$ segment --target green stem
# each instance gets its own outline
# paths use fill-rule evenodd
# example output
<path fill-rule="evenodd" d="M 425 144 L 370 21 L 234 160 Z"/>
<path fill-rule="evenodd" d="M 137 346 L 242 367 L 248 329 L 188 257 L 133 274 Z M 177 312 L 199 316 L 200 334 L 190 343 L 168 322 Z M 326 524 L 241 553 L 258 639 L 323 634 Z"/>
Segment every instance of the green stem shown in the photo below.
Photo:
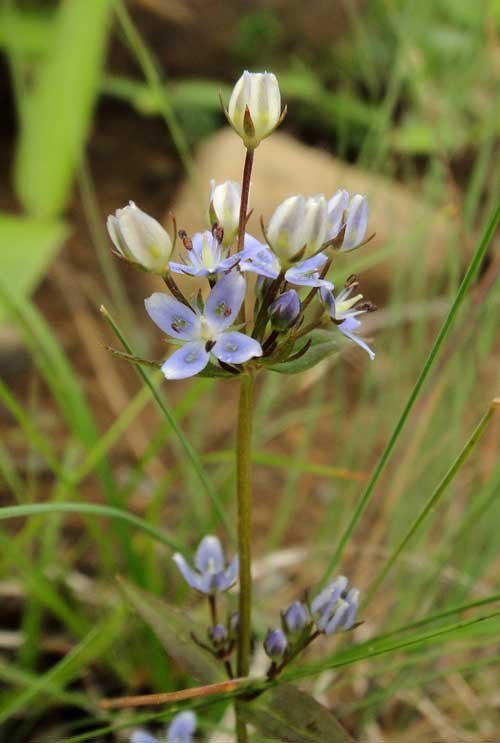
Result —
<path fill-rule="evenodd" d="M 251 580 L 251 514 L 252 496 L 251 473 L 251 448 L 254 377 L 250 374 L 246 374 L 241 377 L 237 432 L 237 444 L 236 448 L 237 462 L 238 541 L 240 590 L 239 597 L 239 625 L 237 655 L 237 673 L 238 677 L 248 676 L 250 663 L 252 585 Z M 245 743 L 247 736 L 246 726 L 238 713 L 238 704 L 235 708 L 237 722 L 236 729 L 238 743 Z"/>

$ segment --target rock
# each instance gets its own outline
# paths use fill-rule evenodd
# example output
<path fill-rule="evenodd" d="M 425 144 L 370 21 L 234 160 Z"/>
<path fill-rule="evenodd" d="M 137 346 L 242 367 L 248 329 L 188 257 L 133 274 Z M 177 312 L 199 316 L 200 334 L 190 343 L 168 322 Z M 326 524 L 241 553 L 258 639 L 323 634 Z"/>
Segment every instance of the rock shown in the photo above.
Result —
<path fill-rule="evenodd" d="M 446 253 L 450 239 L 456 238 L 454 225 L 444 213 L 432 208 L 406 187 L 381 176 L 342 162 L 325 152 L 302 144 L 289 135 L 277 132 L 263 142 L 256 151 L 253 171 L 250 204 L 254 211 L 249 224 L 249 231 L 257 237 L 261 237 L 259 222 L 260 215 L 267 221 L 278 203 L 288 196 L 297 193 L 310 195 L 321 192 L 328 196 L 333 194 L 337 188 L 345 188 L 351 193 L 364 193 L 369 197 L 370 211 L 369 232 L 376 232 L 375 239 L 355 253 L 338 254 L 337 262 L 338 271 L 341 278 L 352 272 L 350 267 L 361 261 L 366 264 L 377 263 L 368 270 L 361 266 L 363 273 L 362 287 L 366 294 L 376 298 L 384 294 L 395 268 L 410 269 L 413 262 L 426 260 L 429 274 L 435 275 Z M 199 148 L 195 162 L 201 188 L 208 199 L 209 182 L 212 177 L 218 182 L 228 179 L 241 181 L 244 152 L 239 137 L 227 127 L 210 138 Z M 178 228 L 186 229 L 189 234 L 206 227 L 203 211 L 207 204 L 198 202 L 188 181 L 182 185 L 170 210 L 175 213 Z"/>

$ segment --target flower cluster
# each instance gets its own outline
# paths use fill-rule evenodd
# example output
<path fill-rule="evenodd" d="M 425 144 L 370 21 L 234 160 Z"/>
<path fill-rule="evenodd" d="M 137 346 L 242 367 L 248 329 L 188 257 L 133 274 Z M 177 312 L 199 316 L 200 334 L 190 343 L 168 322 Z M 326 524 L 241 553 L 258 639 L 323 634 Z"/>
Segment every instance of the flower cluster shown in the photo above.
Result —
<path fill-rule="evenodd" d="M 196 716 L 194 712 L 190 711 L 186 711 L 180 713 L 175 716 L 170 724 L 167 728 L 166 733 L 165 743 L 192 743 L 196 727 Z M 159 739 L 142 730 L 137 730 L 131 735 L 130 743 L 161 743 Z"/>
<path fill-rule="evenodd" d="M 107 227 L 118 256 L 137 267 L 161 275 L 171 294 L 156 292 L 145 301 L 146 312 L 177 348 L 161 366 L 166 379 L 181 379 L 198 374 L 224 376 L 240 373 L 245 368 L 254 369 L 267 366 L 279 371 L 278 365 L 306 354 L 314 339 L 314 330 L 330 323 L 367 352 L 373 360 L 374 353 L 358 335 L 360 324 L 359 316 L 375 308 L 370 302 L 360 303 L 362 294 L 351 294 L 359 284 L 353 276 L 338 294 L 327 275 L 336 251 L 350 251 L 366 242 L 368 215 L 367 198 L 359 194 L 350 197 L 347 191 L 339 189 L 330 199 L 321 194 L 311 196 L 293 195 L 278 205 L 263 231 L 263 241 L 246 232 L 251 171 L 246 172 L 242 185 L 232 181 L 217 184 L 212 180 L 207 213 L 211 228 L 189 236 L 181 229 L 182 251 L 176 260 L 171 260 L 174 242 L 164 228 L 132 202 L 108 218 Z M 269 73 L 244 73 L 234 88 L 226 115 L 250 152 L 277 127 L 282 118 L 280 93 L 276 77 Z M 207 292 L 194 285 L 192 295 L 185 296 L 175 281 L 178 276 L 207 280 Z"/>
<path fill-rule="evenodd" d="M 321 634 L 331 635 L 340 629 L 347 631 L 353 627 L 359 603 L 359 590 L 355 588 L 348 589 L 348 579 L 344 576 L 339 576 L 317 595 L 311 603 L 295 601 L 285 610 L 281 612 L 281 628 L 269 629 L 264 641 L 264 649 L 272 662 L 268 672 L 269 677 L 277 675 L 289 661 L 295 657 Z"/>

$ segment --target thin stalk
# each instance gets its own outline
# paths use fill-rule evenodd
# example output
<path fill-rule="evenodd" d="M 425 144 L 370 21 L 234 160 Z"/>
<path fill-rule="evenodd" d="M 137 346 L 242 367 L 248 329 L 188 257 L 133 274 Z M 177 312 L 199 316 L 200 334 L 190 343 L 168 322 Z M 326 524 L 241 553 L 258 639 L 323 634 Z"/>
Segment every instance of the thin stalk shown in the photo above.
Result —
<path fill-rule="evenodd" d="M 243 249 L 244 243 L 244 238 L 246 225 L 250 187 L 251 175 L 253 165 L 254 153 L 254 149 L 247 149 L 246 152 L 243 175 L 240 209 L 238 235 L 237 252 L 239 252 Z"/>
<path fill-rule="evenodd" d="M 363 606 L 364 609 L 370 602 L 392 566 L 427 516 L 435 508 L 438 501 L 463 465 L 474 447 L 482 436 L 495 411 L 500 408 L 500 398 L 493 400 L 464 447 L 445 475 L 416 519 L 404 537 L 383 566 L 369 587 Z"/>
<path fill-rule="evenodd" d="M 238 534 L 239 573 L 240 588 L 239 597 L 239 624 L 237 654 L 237 675 L 241 677 L 248 676 L 250 664 L 251 618 L 252 585 L 251 578 L 251 516 L 252 496 L 251 473 L 251 449 L 254 379 L 251 374 L 246 374 L 241 377 L 237 432 L 236 459 L 237 472 Z M 245 743 L 247 739 L 246 726 L 238 712 L 238 705 L 235 703 L 237 743 Z"/>
<path fill-rule="evenodd" d="M 500 220 L 500 203 L 493 212 L 466 272 L 450 309 L 439 332 L 407 402 L 369 482 L 355 509 L 354 513 L 345 530 L 334 553 L 327 566 L 321 582 L 323 586 L 334 570 L 341 556 L 346 545 L 358 524 L 369 502 L 375 487 L 390 457 L 413 407 L 429 374 L 444 341 L 454 321 L 468 289 L 477 273 Z"/>

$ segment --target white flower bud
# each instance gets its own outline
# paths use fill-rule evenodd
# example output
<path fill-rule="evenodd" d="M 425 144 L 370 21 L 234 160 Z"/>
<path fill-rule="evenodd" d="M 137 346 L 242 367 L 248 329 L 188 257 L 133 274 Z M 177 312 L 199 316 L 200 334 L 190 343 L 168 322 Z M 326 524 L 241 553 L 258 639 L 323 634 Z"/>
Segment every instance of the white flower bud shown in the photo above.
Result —
<path fill-rule="evenodd" d="M 267 228 L 266 237 L 270 246 L 282 260 L 290 262 L 297 258 L 304 259 L 309 257 L 318 252 L 325 240 L 327 225 L 327 202 L 323 195 L 318 195 L 306 199 L 302 196 L 293 196 L 288 198 L 278 206 L 272 216 Z"/>
<path fill-rule="evenodd" d="M 138 264 L 149 271 L 162 274 L 168 269 L 168 263 L 172 250 L 172 243 L 171 238 L 159 222 L 138 208 L 131 200 L 126 207 L 116 210 L 115 215 L 108 216 L 107 227 L 110 237 L 119 255 L 128 260 Z"/>
<path fill-rule="evenodd" d="M 220 185 L 216 185 L 215 180 L 211 180 L 211 186 L 210 201 L 209 205 L 210 217 L 212 223 L 216 221 L 223 230 L 224 234 L 222 243 L 227 246 L 232 242 L 238 230 L 241 199 L 241 185 L 233 181 L 226 181 Z"/>
<path fill-rule="evenodd" d="M 278 82 L 275 75 L 271 73 L 252 73 L 245 71 L 234 87 L 230 98 L 227 115 L 230 123 L 243 140 L 246 147 L 250 149 L 257 147 L 261 140 L 270 135 L 280 122 L 282 117 L 280 92 Z"/>
<path fill-rule="evenodd" d="M 328 225 L 326 239 L 328 241 L 336 238 L 344 223 L 344 213 L 347 208 L 349 200 L 349 193 L 345 190 L 339 189 L 329 201 L 328 204 Z"/>
<path fill-rule="evenodd" d="M 368 218 L 368 206 L 367 197 L 357 194 L 351 200 L 347 209 L 344 238 L 342 242 L 341 251 L 348 251 L 357 247 L 363 242 L 367 228 Z"/>

